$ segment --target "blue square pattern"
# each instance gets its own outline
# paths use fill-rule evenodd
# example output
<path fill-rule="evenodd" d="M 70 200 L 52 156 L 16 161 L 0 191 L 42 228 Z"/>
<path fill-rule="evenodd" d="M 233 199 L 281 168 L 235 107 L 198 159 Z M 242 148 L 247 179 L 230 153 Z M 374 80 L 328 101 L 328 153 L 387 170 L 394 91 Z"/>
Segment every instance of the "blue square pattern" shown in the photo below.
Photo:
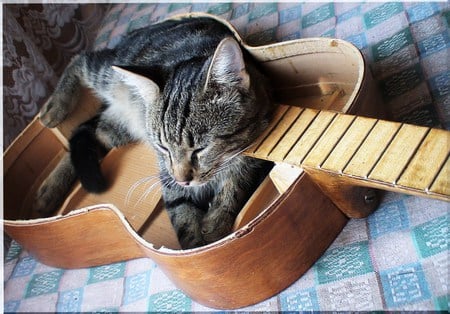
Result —
<path fill-rule="evenodd" d="M 370 235 L 374 238 L 384 235 L 388 233 L 396 231 L 403 230 L 409 227 L 409 220 L 406 208 L 402 200 L 398 200 L 384 205 L 368 217 L 368 223 Z"/>
<path fill-rule="evenodd" d="M 20 253 L 22 252 L 22 248 L 17 242 L 13 240 L 9 248 L 5 258 L 5 261 L 8 262 L 14 259 L 19 257 Z"/>
<path fill-rule="evenodd" d="M 37 264 L 36 260 L 32 257 L 31 256 L 27 256 L 27 257 L 22 258 L 17 264 L 12 274 L 12 278 L 27 276 L 31 274 L 35 268 Z"/>
<path fill-rule="evenodd" d="M 253 3 L 248 16 L 250 22 L 251 21 L 256 20 L 263 17 L 274 13 L 278 11 L 278 7 L 277 3 L 273 3 L 267 2 L 260 3 L 254 2 L 256 3 Z"/>
<path fill-rule="evenodd" d="M 367 240 L 349 245 L 328 250 L 318 261 L 315 266 L 317 277 L 319 284 L 327 283 L 365 274 L 373 271 L 373 269 L 369 253 L 368 244 Z"/>
<path fill-rule="evenodd" d="M 419 62 L 409 67 L 386 78 L 379 81 L 382 94 L 385 100 L 388 100 L 399 96 L 414 89 L 424 81 L 424 75 L 423 70 Z"/>
<path fill-rule="evenodd" d="M 410 23 L 414 23 L 420 21 L 429 17 L 439 12 L 439 8 L 437 4 L 435 3 L 430 3 L 424 2 L 426 3 L 421 3 L 413 6 L 407 9 L 408 16 Z"/>
<path fill-rule="evenodd" d="M 335 29 L 333 29 L 335 28 L 331 29 L 327 31 L 320 35 L 320 37 L 334 38 L 336 37 L 335 34 Z"/>
<path fill-rule="evenodd" d="M 192 3 L 191 11 L 194 12 L 203 11 L 207 11 L 209 4 L 207 3 L 199 3 L 195 2 L 197 3 Z"/>
<path fill-rule="evenodd" d="M 232 10 L 232 6 L 231 3 L 214 3 L 208 8 L 207 12 L 214 15 L 222 15 Z"/>
<path fill-rule="evenodd" d="M 134 30 L 142 28 L 149 25 L 150 22 L 149 21 L 150 16 L 149 15 L 145 15 L 135 19 L 131 20 L 129 24 L 127 32 L 130 32 Z"/>
<path fill-rule="evenodd" d="M 361 6 L 359 5 L 345 12 L 338 16 L 337 17 L 337 22 L 338 24 L 348 20 L 355 17 L 359 17 L 361 14 Z"/>
<path fill-rule="evenodd" d="M 104 308 L 101 308 L 93 311 L 92 314 L 101 313 L 110 313 L 112 314 L 119 313 L 119 308 L 113 307 L 108 307 Z"/>
<path fill-rule="evenodd" d="M 172 290 L 170 291 L 166 291 L 154 294 L 150 296 L 149 301 L 149 306 L 148 311 L 151 312 L 157 311 L 170 312 L 191 311 L 191 300 L 179 290 Z"/>
<path fill-rule="evenodd" d="M 83 299 L 83 288 L 79 288 L 79 289 L 70 290 L 66 291 L 62 291 L 59 295 L 57 303 L 57 312 L 77 312 L 81 311 L 81 306 Z"/>
<path fill-rule="evenodd" d="M 404 115 L 399 116 L 399 120 L 405 123 L 409 123 L 418 125 L 427 126 L 439 126 L 439 118 L 435 108 L 433 104 L 429 103 L 422 107 L 416 109 Z"/>
<path fill-rule="evenodd" d="M 317 294 L 314 288 L 310 288 L 310 289 L 298 291 L 284 292 L 280 294 L 281 308 L 285 311 L 313 311 L 319 309 L 319 305 L 318 301 Z"/>
<path fill-rule="evenodd" d="M 435 306 L 436 310 L 441 311 L 448 312 L 449 310 L 449 295 L 444 295 L 437 298 L 435 298 Z"/>
<path fill-rule="evenodd" d="M 363 16 L 364 22 L 366 29 L 370 29 L 391 18 L 395 15 L 403 12 L 404 8 L 402 3 L 398 2 L 387 2 L 380 5 L 367 12 Z"/>
<path fill-rule="evenodd" d="M 300 6 L 291 7 L 280 11 L 279 14 L 279 18 L 280 24 L 284 24 L 292 21 L 297 20 L 301 18 L 301 6 L 299 5 Z"/>
<path fill-rule="evenodd" d="M 408 304 L 411 304 L 424 301 L 431 298 L 431 296 L 422 267 L 418 262 L 413 264 L 405 265 L 380 272 L 380 276 L 387 306 L 393 308 Z"/>
<path fill-rule="evenodd" d="M 436 218 L 421 225 L 417 226 L 413 229 L 413 237 L 417 248 L 421 256 L 425 258 L 447 250 L 448 246 L 448 218 L 446 215 L 441 217 Z"/>
<path fill-rule="evenodd" d="M 88 284 L 95 283 L 118 278 L 123 277 L 125 272 L 125 262 L 120 262 L 122 263 L 118 263 L 107 265 L 95 267 L 89 269 L 89 275 Z"/>
<path fill-rule="evenodd" d="M 366 37 L 364 33 L 362 33 L 358 34 L 352 35 L 344 39 L 355 45 L 358 49 L 363 49 L 367 47 L 368 46 Z"/>
<path fill-rule="evenodd" d="M 232 14 L 231 19 L 236 19 L 242 16 L 243 16 L 248 13 L 249 9 L 249 5 L 248 3 L 244 3 L 244 4 L 239 5 L 235 7 L 232 11 Z"/>
<path fill-rule="evenodd" d="M 151 271 L 146 271 L 148 272 L 139 273 L 135 275 L 127 277 L 125 281 L 124 304 L 125 305 L 129 304 L 144 298 L 147 297 L 149 289 L 150 283 L 150 275 Z"/>
<path fill-rule="evenodd" d="M 437 97 L 442 97 L 450 93 L 450 71 L 446 71 L 448 72 L 441 73 L 429 79 L 429 83 L 433 94 Z"/>
<path fill-rule="evenodd" d="M 448 30 L 445 31 L 428 37 L 422 41 L 418 43 L 418 46 L 421 56 L 424 57 L 428 56 L 439 51 L 450 47 L 450 38 L 448 32 Z"/>
<path fill-rule="evenodd" d="M 376 44 L 372 46 L 371 51 L 372 49 L 373 58 L 375 62 L 377 62 L 392 56 L 394 55 L 405 47 L 413 44 L 413 38 L 411 32 L 408 27 L 394 34 L 388 38 L 382 40 Z"/>
<path fill-rule="evenodd" d="M 334 5 L 333 3 L 329 3 L 319 7 L 311 12 L 307 14 L 302 17 L 302 28 L 306 28 L 314 25 L 324 21 L 335 16 Z"/>
<path fill-rule="evenodd" d="M 28 285 L 26 290 L 25 297 L 28 298 L 46 294 L 55 293 L 58 291 L 59 283 L 62 276 L 65 270 L 56 270 L 50 272 L 38 274 L 33 275 Z"/>

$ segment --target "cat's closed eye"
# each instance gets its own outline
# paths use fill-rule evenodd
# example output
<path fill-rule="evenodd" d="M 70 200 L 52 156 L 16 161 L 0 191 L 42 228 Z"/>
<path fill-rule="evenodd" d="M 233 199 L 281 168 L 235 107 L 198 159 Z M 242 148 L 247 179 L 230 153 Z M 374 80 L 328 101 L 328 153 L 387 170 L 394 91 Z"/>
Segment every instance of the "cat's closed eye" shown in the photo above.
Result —
<path fill-rule="evenodd" d="M 206 147 L 201 147 L 199 148 L 198 148 L 193 151 L 192 152 L 191 157 L 191 161 L 194 165 L 195 164 L 198 162 L 199 158 L 202 154 L 205 151 Z"/>
<path fill-rule="evenodd" d="M 201 147 L 196 149 L 192 152 L 192 156 L 197 156 L 207 148 L 205 147 Z"/>

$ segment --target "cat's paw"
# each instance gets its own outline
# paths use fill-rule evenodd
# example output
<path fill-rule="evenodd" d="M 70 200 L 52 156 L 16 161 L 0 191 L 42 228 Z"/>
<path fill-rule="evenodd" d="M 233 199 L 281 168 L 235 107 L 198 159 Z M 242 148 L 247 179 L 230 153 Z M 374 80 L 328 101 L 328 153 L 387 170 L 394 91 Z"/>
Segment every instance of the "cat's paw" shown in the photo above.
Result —
<path fill-rule="evenodd" d="M 177 235 L 182 249 L 190 249 L 199 247 L 204 245 L 207 244 L 204 240 L 200 231 L 198 224 L 194 225 L 191 224 L 189 227 L 181 227 L 181 228 L 177 230 Z"/>
<path fill-rule="evenodd" d="M 202 230 L 201 230 L 203 238 L 207 243 L 211 243 L 219 240 L 228 235 L 231 231 L 234 223 L 234 219 L 227 213 L 221 215 L 214 212 L 205 215 L 202 222 Z"/>
<path fill-rule="evenodd" d="M 54 213 L 64 200 L 63 195 L 60 195 L 59 192 L 51 188 L 52 184 L 46 180 L 40 187 L 36 193 L 34 203 L 33 201 L 32 210 L 36 212 L 43 217 L 47 217 Z"/>
<path fill-rule="evenodd" d="M 62 205 L 76 178 L 76 175 L 71 162 L 70 154 L 66 153 L 54 169 L 42 183 L 36 193 L 32 209 L 36 212 L 45 217 L 49 216 L 52 214 Z"/>
<path fill-rule="evenodd" d="M 207 244 L 203 239 L 202 237 L 181 237 L 180 239 L 179 237 L 179 242 L 182 248 L 182 249 L 186 250 L 187 249 L 191 249 L 203 246 Z"/>
<path fill-rule="evenodd" d="M 65 100 L 63 97 L 56 95 L 52 95 L 49 99 L 43 106 L 40 112 L 39 116 L 41 121 L 46 127 L 51 128 L 55 127 L 65 120 L 70 110 L 69 108 L 73 107 L 73 104 L 69 101 Z"/>

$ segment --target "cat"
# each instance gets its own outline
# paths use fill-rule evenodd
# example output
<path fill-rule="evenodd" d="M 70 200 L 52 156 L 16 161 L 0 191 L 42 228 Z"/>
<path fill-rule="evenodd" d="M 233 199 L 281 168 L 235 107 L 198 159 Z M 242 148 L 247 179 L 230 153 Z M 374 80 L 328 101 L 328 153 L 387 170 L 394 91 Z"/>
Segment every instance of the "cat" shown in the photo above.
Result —
<path fill-rule="evenodd" d="M 158 156 L 163 200 L 182 249 L 194 248 L 214 242 L 230 233 L 237 214 L 271 168 L 271 163 L 241 155 L 268 125 L 275 107 L 271 97 L 269 82 L 250 55 L 242 48 L 230 29 L 209 16 L 168 20 L 131 32 L 115 48 L 81 53 L 72 59 L 63 74 L 54 92 L 40 112 L 40 120 L 47 127 L 55 127 L 69 115 L 75 106 L 81 85 L 91 88 L 102 102 L 102 108 L 96 116 L 78 127 L 70 139 L 70 151 L 42 184 L 37 193 L 35 209 L 45 214 L 59 206 L 75 179 L 79 178 L 83 186 L 90 192 L 99 193 L 108 188 L 100 170 L 99 161 L 105 152 L 112 148 L 134 142 L 144 142 L 154 147 Z"/>

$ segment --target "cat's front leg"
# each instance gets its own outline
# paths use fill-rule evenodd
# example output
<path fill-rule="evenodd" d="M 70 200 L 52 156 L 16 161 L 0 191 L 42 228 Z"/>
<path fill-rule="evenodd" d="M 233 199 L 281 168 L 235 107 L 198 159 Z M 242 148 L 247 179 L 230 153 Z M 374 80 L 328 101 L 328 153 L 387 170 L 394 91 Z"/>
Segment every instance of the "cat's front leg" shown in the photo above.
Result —
<path fill-rule="evenodd" d="M 169 215 L 172 224 L 174 228 L 178 238 L 180 244 L 183 249 L 189 249 L 198 247 L 202 246 L 206 244 L 202 236 L 201 229 L 201 224 L 202 214 L 200 210 L 191 204 L 183 203 L 175 206 L 171 205 L 166 205 Z"/>
<path fill-rule="evenodd" d="M 81 72 L 85 62 L 84 55 L 76 55 L 63 73 L 52 95 L 49 99 L 43 106 L 40 112 L 40 121 L 46 126 L 50 128 L 55 127 L 61 123 L 72 111 L 76 105 L 79 97 Z"/>
<path fill-rule="evenodd" d="M 175 185 L 163 187 L 163 195 L 165 206 L 172 224 L 176 233 L 180 244 L 183 249 L 195 248 L 206 244 L 202 236 L 201 229 L 201 223 L 204 213 L 190 198 L 183 189 Z"/>
<path fill-rule="evenodd" d="M 219 240 L 231 233 L 236 218 L 239 213 L 249 198 L 269 172 L 273 165 L 273 163 L 242 156 L 235 158 L 235 164 L 227 168 L 227 171 L 218 178 L 218 188 L 207 213 L 202 220 L 202 232 L 204 240 L 209 243 Z"/>
<path fill-rule="evenodd" d="M 231 233 L 234 222 L 243 204 L 246 197 L 245 191 L 239 188 L 233 180 L 227 180 L 223 185 L 219 193 L 214 198 L 207 213 L 205 215 L 202 220 L 202 236 L 207 243 L 211 243 L 221 239 Z"/>

